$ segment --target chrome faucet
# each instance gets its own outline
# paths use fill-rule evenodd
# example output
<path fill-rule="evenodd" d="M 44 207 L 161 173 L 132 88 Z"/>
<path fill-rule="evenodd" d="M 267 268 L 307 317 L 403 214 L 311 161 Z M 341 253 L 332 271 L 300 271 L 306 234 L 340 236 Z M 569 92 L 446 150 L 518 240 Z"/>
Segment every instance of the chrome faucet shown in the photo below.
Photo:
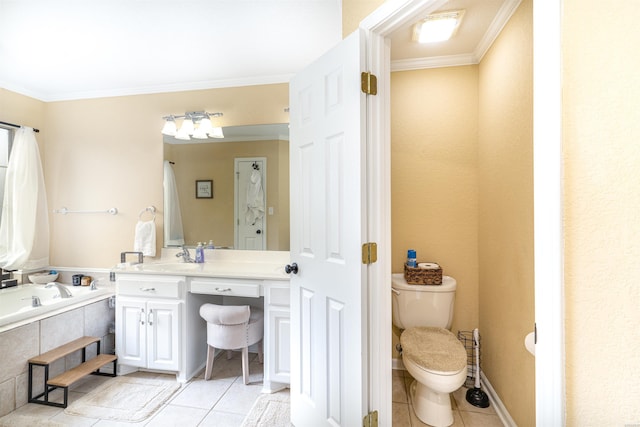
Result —
<path fill-rule="evenodd" d="M 138 259 L 137 264 L 142 264 L 144 260 L 142 252 L 138 252 L 124 251 L 126 252 L 121 252 L 121 263 L 125 263 L 126 261 L 126 256 L 129 254 L 133 255 L 137 255 Z"/>
<path fill-rule="evenodd" d="M 178 252 L 175 256 L 178 257 L 182 257 L 184 262 L 189 263 L 193 263 L 196 261 L 195 260 L 191 258 L 190 253 L 187 247 L 185 246 L 181 246 L 182 252 Z"/>
<path fill-rule="evenodd" d="M 31 306 L 34 307 L 38 307 L 42 306 L 41 302 L 38 296 L 31 296 L 32 303 Z M 30 298 L 22 298 L 22 300 L 27 300 Z"/>
<path fill-rule="evenodd" d="M 55 282 L 51 282 L 46 285 L 45 284 L 45 288 L 57 287 L 59 294 L 61 298 L 70 298 L 73 296 L 69 290 L 63 285 L 59 283 Z"/>

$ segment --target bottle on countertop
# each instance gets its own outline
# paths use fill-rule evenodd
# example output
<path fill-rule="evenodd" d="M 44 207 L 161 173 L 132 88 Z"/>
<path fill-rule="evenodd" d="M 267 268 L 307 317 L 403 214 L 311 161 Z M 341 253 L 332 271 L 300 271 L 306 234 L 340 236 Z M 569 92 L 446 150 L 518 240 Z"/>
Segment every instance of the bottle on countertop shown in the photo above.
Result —
<path fill-rule="evenodd" d="M 416 268 L 417 264 L 416 251 L 412 249 L 409 249 L 407 255 L 407 266 L 410 267 Z"/>
<path fill-rule="evenodd" d="M 215 249 L 215 247 L 213 241 L 214 240 L 209 240 L 209 242 L 206 248 L 209 249 Z"/>
<path fill-rule="evenodd" d="M 198 242 L 196 249 L 195 260 L 196 263 L 204 263 L 204 248 L 202 244 L 202 242 Z"/>

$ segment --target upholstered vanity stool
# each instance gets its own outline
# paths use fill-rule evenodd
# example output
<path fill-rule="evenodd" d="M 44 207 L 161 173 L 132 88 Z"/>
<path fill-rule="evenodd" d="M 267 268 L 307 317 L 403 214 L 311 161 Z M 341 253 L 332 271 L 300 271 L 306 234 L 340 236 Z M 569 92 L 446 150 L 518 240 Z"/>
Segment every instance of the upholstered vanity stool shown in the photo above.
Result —
<path fill-rule="evenodd" d="M 243 306 L 230 306 L 210 304 L 202 304 L 199 311 L 200 315 L 207 323 L 207 342 L 208 346 L 205 376 L 205 380 L 209 380 L 212 374 L 213 364 L 216 348 L 223 350 L 242 350 L 242 363 L 243 379 L 245 386 L 249 381 L 248 347 L 259 342 L 258 353 L 259 359 L 262 363 L 262 342 L 264 331 L 263 311 L 257 307 Z"/>

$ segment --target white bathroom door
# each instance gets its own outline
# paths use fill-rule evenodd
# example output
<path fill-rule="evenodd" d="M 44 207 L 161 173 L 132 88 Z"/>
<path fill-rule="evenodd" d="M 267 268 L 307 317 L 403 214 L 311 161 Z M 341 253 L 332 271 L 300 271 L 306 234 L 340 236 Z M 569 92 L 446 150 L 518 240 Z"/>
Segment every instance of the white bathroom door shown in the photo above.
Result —
<path fill-rule="evenodd" d="M 236 158 L 234 167 L 236 176 L 235 185 L 235 248 L 246 250 L 266 250 L 266 235 L 267 231 L 266 210 L 266 173 L 267 159 L 262 157 L 254 158 Z"/>
<path fill-rule="evenodd" d="M 365 129 L 366 95 L 362 93 L 360 79 L 364 64 L 364 35 L 357 31 L 292 79 L 290 86 L 291 253 L 291 267 L 295 262 L 299 271 L 291 276 L 291 381 L 292 423 L 297 427 L 330 425 L 335 426 L 360 426 L 368 408 L 368 378 L 366 268 L 362 263 L 362 244 L 366 241 L 365 202 Z"/>

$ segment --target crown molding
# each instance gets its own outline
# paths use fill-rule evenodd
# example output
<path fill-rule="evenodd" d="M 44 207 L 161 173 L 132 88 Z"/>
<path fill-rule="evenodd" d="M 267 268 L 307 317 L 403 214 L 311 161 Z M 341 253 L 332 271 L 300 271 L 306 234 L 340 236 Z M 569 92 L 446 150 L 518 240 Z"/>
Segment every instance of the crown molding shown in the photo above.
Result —
<path fill-rule="evenodd" d="M 522 0 L 506 0 L 501 7 L 483 37 L 474 50 L 474 56 L 478 58 L 479 63 L 492 45 L 505 26 L 517 9 Z"/>
<path fill-rule="evenodd" d="M 397 60 L 391 62 L 391 71 L 406 71 L 422 69 L 448 67 L 456 66 L 473 65 L 478 63 L 478 59 L 472 54 L 462 54 L 458 55 L 452 55 L 433 57 L 426 57 L 413 59 Z"/>
<path fill-rule="evenodd" d="M 405 71 L 423 69 L 447 67 L 470 65 L 479 64 L 486 53 L 495 41 L 506 24 L 516 11 L 522 0 L 506 0 L 501 7 L 492 22 L 472 53 L 453 55 L 448 55 L 433 57 L 426 57 L 391 61 L 391 71 Z"/>

